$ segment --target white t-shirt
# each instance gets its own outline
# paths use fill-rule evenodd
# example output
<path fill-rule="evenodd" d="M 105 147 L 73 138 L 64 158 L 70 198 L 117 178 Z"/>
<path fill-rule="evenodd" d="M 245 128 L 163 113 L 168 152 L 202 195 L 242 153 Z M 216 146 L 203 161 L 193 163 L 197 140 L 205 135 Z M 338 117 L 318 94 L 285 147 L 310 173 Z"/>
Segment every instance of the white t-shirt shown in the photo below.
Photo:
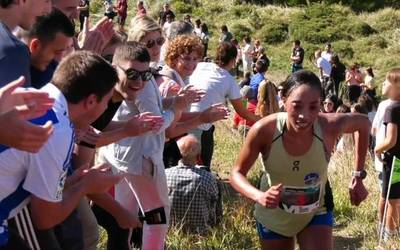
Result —
<path fill-rule="evenodd" d="M 246 43 L 242 51 L 242 57 L 243 63 L 247 65 L 251 65 L 252 61 L 252 57 L 251 54 L 253 50 L 253 45 L 249 43 Z"/>
<path fill-rule="evenodd" d="M 214 63 L 209 63 L 203 62 L 198 64 L 195 70 L 189 79 L 189 84 L 194 86 L 195 88 L 204 90 L 206 94 L 201 101 L 197 103 L 193 103 L 191 106 L 190 111 L 202 111 L 208 108 L 213 104 L 222 103 L 226 101 L 226 99 L 233 100 L 241 98 L 240 89 L 234 78 L 228 71 L 220 67 Z M 203 130 L 208 130 L 212 124 L 202 124 L 199 128 Z"/>
<path fill-rule="evenodd" d="M 372 128 L 375 129 L 375 133 L 376 145 L 380 144 L 385 138 L 385 127 L 383 123 L 383 121 L 387 107 L 394 101 L 387 99 L 379 103 L 375 116 L 372 123 Z M 375 169 L 380 172 L 382 171 L 382 167 L 383 167 L 382 163 L 379 161 L 377 157 L 375 157 Z"/>
<path fill-rule="evenodd" d="M 327 60 L 322 57 L 319 57 L 317 60 L 317 66 L 318 68 L 322 68 L 323 76 L 325 76 L 329 77 L 331 73 L 331 69 L 332 69 L 331 65 Z"/>
<path fill-rule="evenodd" d="M 330 63 L 331 60 L 333 55 L 331 52 L 323 51 L 322 50 L 321 56 Z"/>
<path fill-rule="evenodd" d="M 40 90 L 49 93 L 50 97 L 55 98 L 55 103 L 52 109 L 48 111 L 45 115 L 31 121 L 36 124 L 44 124 L 49 120 L 53 120 L 54 132 L 38 153 L 31 153 L 7 147 L 3 145 L 0 148 L 0 215 L 2 220 L 15 216 L 30 200 L 30 193 L 48 202 L 60 202 L 62 199 L 62 194 L 67 173 L 70 168 L 74 142 L 74 134 L 73 127 L 69 119 L 67 101 L 61 92 L 53 84 L 47 84 Z"/>

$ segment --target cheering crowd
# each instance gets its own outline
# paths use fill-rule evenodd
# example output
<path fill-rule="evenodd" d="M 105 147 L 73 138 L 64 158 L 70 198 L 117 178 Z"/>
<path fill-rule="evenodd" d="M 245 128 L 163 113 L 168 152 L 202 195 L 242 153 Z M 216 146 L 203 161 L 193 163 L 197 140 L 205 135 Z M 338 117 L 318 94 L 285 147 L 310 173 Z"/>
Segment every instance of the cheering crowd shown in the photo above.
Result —
<path fill-rule="evenodd" d="M 105 16 L 94 24 L 89 23 L 90 1 L 64 0 L 0 0 L 0 122 L 4 128 L 0 133 L 0 249 L 96 249 L 99 239 L 98 224 L 107 231 L 107 249 L 164 249 L 169 224 L 181 225 L 185 231 L 202 235 L 222 220 L 222 189 L 218 176 L 211 171 L 214 147 L 215 122 L 228 118 L 227 100 L 235 111 L 233 128 L 243 125 L 248 134 L 231 172 L 230 181 L 236 190 L 256 203 L 255 214 L 257 229 L 263 249 L 294 249 L 295 238 L 302 249 L 333 249 L 332 229 L 334 220 L 332 191 L 327 176 L 327 168 L 331 154 L 345 144 L 345 133 L 352 134 L 350 143 L 355 149 L 355 161 L 349 191 L 352 204 L 358 205 L 369 195 L 362 181 L 367 176 L 363 166 L 368 149 L 374 152 L 381 173 L 382 189 L 379 221 L 385 225 L 384 237 L 389 240 L 399 232 L 400 183 L 390 185 L 392 160 L 400 155 L 397 130 L 400 93 L 400 69 L 391 69 L 383 85 L 383 94 L 389 98 L 378 106 L 372 68 L 368 68 L 364 77 L 357 64 L 347 71 L 329 44 L 315 52 L 315 65 L 319 75 L 303 69 L 304 50 L 298 40 L 294 41 L 291 59 L 292 72 L 282 84 L 276 85 L 266 78 L 271 63 L 258 39 L 253 45 L 250 37 L 245 37 L 243 48 L 224 24 L 221 28 L 221 35 L 212 61 L 208 56 L 209 35 L 207 25 L 197 18 L 193 24 L 189 15 L 178 21 L 168 3 L 164 3 L 158 22 L 149 16 L 143 1 L 137 1 L 136 14 L 125 29 L 128 5 L 127 0 L 105 1 Z M 260 185 L 255 187 L 245 177 L 260 153 L 264 167 Z M 232 73 L 239 72 L 241 67 L 245 78 L 239 85 Z M 74 22 L 80 20 L 80 32 L 76 34 Z M 338 108 L 351 108 L 351 112 L 336 112 Z M 383 210 L 388 203 L 388 212 L 384 217 Z M 117 15 L 118 29 L 113 21 Z M 372 132 L 369 124 L 373 121 Z"/>

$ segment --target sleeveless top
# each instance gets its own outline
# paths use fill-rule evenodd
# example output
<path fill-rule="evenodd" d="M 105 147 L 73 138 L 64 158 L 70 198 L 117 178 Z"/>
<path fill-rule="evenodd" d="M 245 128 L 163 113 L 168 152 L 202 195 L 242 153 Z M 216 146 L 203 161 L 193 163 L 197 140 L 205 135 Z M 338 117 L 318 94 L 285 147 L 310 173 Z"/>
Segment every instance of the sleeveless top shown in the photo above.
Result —
<path fill-rule="evenodd" d="M 286 129 L 287 113 L 278 113 L 276 128 L 268 157 L 263 158 L 263 162 L 264 172 L 261 178 L 260 185 L 260 191 L 267 191 L 271 186 L 283 183 L 284 190 L 281 195 L 281 199 L 278 207 L 274 209 L 264 207 L 257 203 L 255 206 L 255 216 L 256 220 L 272 231 L 291 238 L 305 228 L 315 215 L 326 213 L 326 209 L 324 205 L 325 186 L 327 181 L 327 172 L 328 162 L 325 147 L 323 143 L 321 129 L 318 121 L 314 122 L 313 127 L 313 140 L 310 149 L 304 154 L 300 156 L 293 156 L 288 154 L 285 149 L 282 141 L 283 135 Z"/>

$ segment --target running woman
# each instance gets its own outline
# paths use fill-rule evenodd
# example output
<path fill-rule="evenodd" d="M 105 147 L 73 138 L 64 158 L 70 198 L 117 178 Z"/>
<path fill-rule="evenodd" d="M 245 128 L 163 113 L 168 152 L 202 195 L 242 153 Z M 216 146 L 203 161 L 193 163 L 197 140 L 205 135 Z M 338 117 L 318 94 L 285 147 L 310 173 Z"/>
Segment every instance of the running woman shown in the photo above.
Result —
<path fill-rule="evenodd" d="M 230 177 L 233 187 L 245 196 L 256 202 L 255 209 L 255 216 L 262 249 L 295 249 L 295 236 L 301 249 L 333 249 L 332 231 L 333 217 L 332 210 L 327 203 L 325 194 L 329 194 L 329 190 L 325 188 L 327 181 L 327 169 L 331 153 L 338 137 L 343 133 L 355 133 L 355 166 L 349 188 L 350 197 L 352 205 L 359 205 L 366 197 L 368 193 L 364 186 L 363 180 L 367 174 L 364 170 L 365 156 L 368 148 L 369 124 L 367 116 L 359 114 L 327 114 L 319 112 L 322 95 L 322 89 L 320 81 L 314 73 L 302 70 L 294 73 L 285 80 L 282 91 L 284 105 L 286 112 L 273 114 L 262 119 L 251 128 L 244 144 L 233 168 Z M 264 169 L 259 188 L 254 187 L 245 177 L 258 157 L 260 152 L 262 156 Z"/>

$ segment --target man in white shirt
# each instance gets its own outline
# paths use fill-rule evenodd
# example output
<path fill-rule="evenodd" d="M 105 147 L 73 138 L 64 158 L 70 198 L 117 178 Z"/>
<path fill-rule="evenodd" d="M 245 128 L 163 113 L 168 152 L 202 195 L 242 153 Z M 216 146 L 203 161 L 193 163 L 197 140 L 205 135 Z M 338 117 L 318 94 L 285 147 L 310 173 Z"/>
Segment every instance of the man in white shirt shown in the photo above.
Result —
<path fill-rule="evenodd" d="M 192 104 L 190 111 L 202 111 L 217 103 L 224 103 L 228 98 L 237 113 L 246 120 L 254 122 L 258 120 L 259 118 L 247 110 L 245 106 L 243 105 L 239 87 L 234 78 L 229 72 L 236 64 L 237 49 L 232 43 L 224 42 L 217 47 L 216 63 L 208 63 L 204 62 L 198 64 L 194 72 L 189 79 L 189 83 L 197 89 L 204 90 L 206 94 L 205 95 L 200 102 Z M 201 142 L 201 154 L 202 164 L 205 166 L 210 167 L 214 143 L 213 137 L 214 127 L 212 124 L 208 123 L 200 126 L 192 132 Z"/>
<path fill-rule="evenodd" d="M 332 55 L 333 57 L 333 52 L 332 47 L 330 43 L 327 43 L 325 47 L 325 49 L 326 50 L 322 51 L 321 56 L 330 63 L 331 63 Z"/>
<path fill-rule="evenodd" d="M 36 240 L 27 243 L 15 236 L 14 232 L 8 232 L 7 226 L 5 220 L 14 216 L 29 202 L 34 226 L 38 229 L 48 229 L 61 222 L 68 216 L 77 205 L 81 198 L 87 194 L 104 192 L 120 181 L 123 176 L 115 176 L 106 171 L 105 165 L 79 170 L 72 175 L 71 160 L 75 139 L 74 128 L 82 129 L 88 126 L 104 111 L 113 92 L 113 88 L 118 79 L 115 70 L 99 56 L 88 52 L 78 52 L 69 56 L 62 61 L 55 72 L 51 83 L 43 87 L 42 91 L 49 93 L 49 96 L 55 99 L 55 104 L 45 115 L 30 121 L 35 124 L 43 124 L 50 120 L 54 125 L 54 131 L 48 141 L 38 153 L 34 154 L 2 146 L 0 148 L 0 223 L 0 246 L 22 249 L 28 244 L 30 248 L 38 249 Z M 9 241 L 8 233 L 12 235 L 13 240 Z"/>
<path fill-rule="evenodd" d="M 331 92 L 333 92 L 333 88 L 334 86 L 330 76 L 332 68 L 331 64 L 326 59 L 321 56 L 321 50 L 317 50 L 315 53 L 316 65 L 319 70 L 319 76 L 324 89 L 325 95 L 325 96 L 329 94 Z"/>

